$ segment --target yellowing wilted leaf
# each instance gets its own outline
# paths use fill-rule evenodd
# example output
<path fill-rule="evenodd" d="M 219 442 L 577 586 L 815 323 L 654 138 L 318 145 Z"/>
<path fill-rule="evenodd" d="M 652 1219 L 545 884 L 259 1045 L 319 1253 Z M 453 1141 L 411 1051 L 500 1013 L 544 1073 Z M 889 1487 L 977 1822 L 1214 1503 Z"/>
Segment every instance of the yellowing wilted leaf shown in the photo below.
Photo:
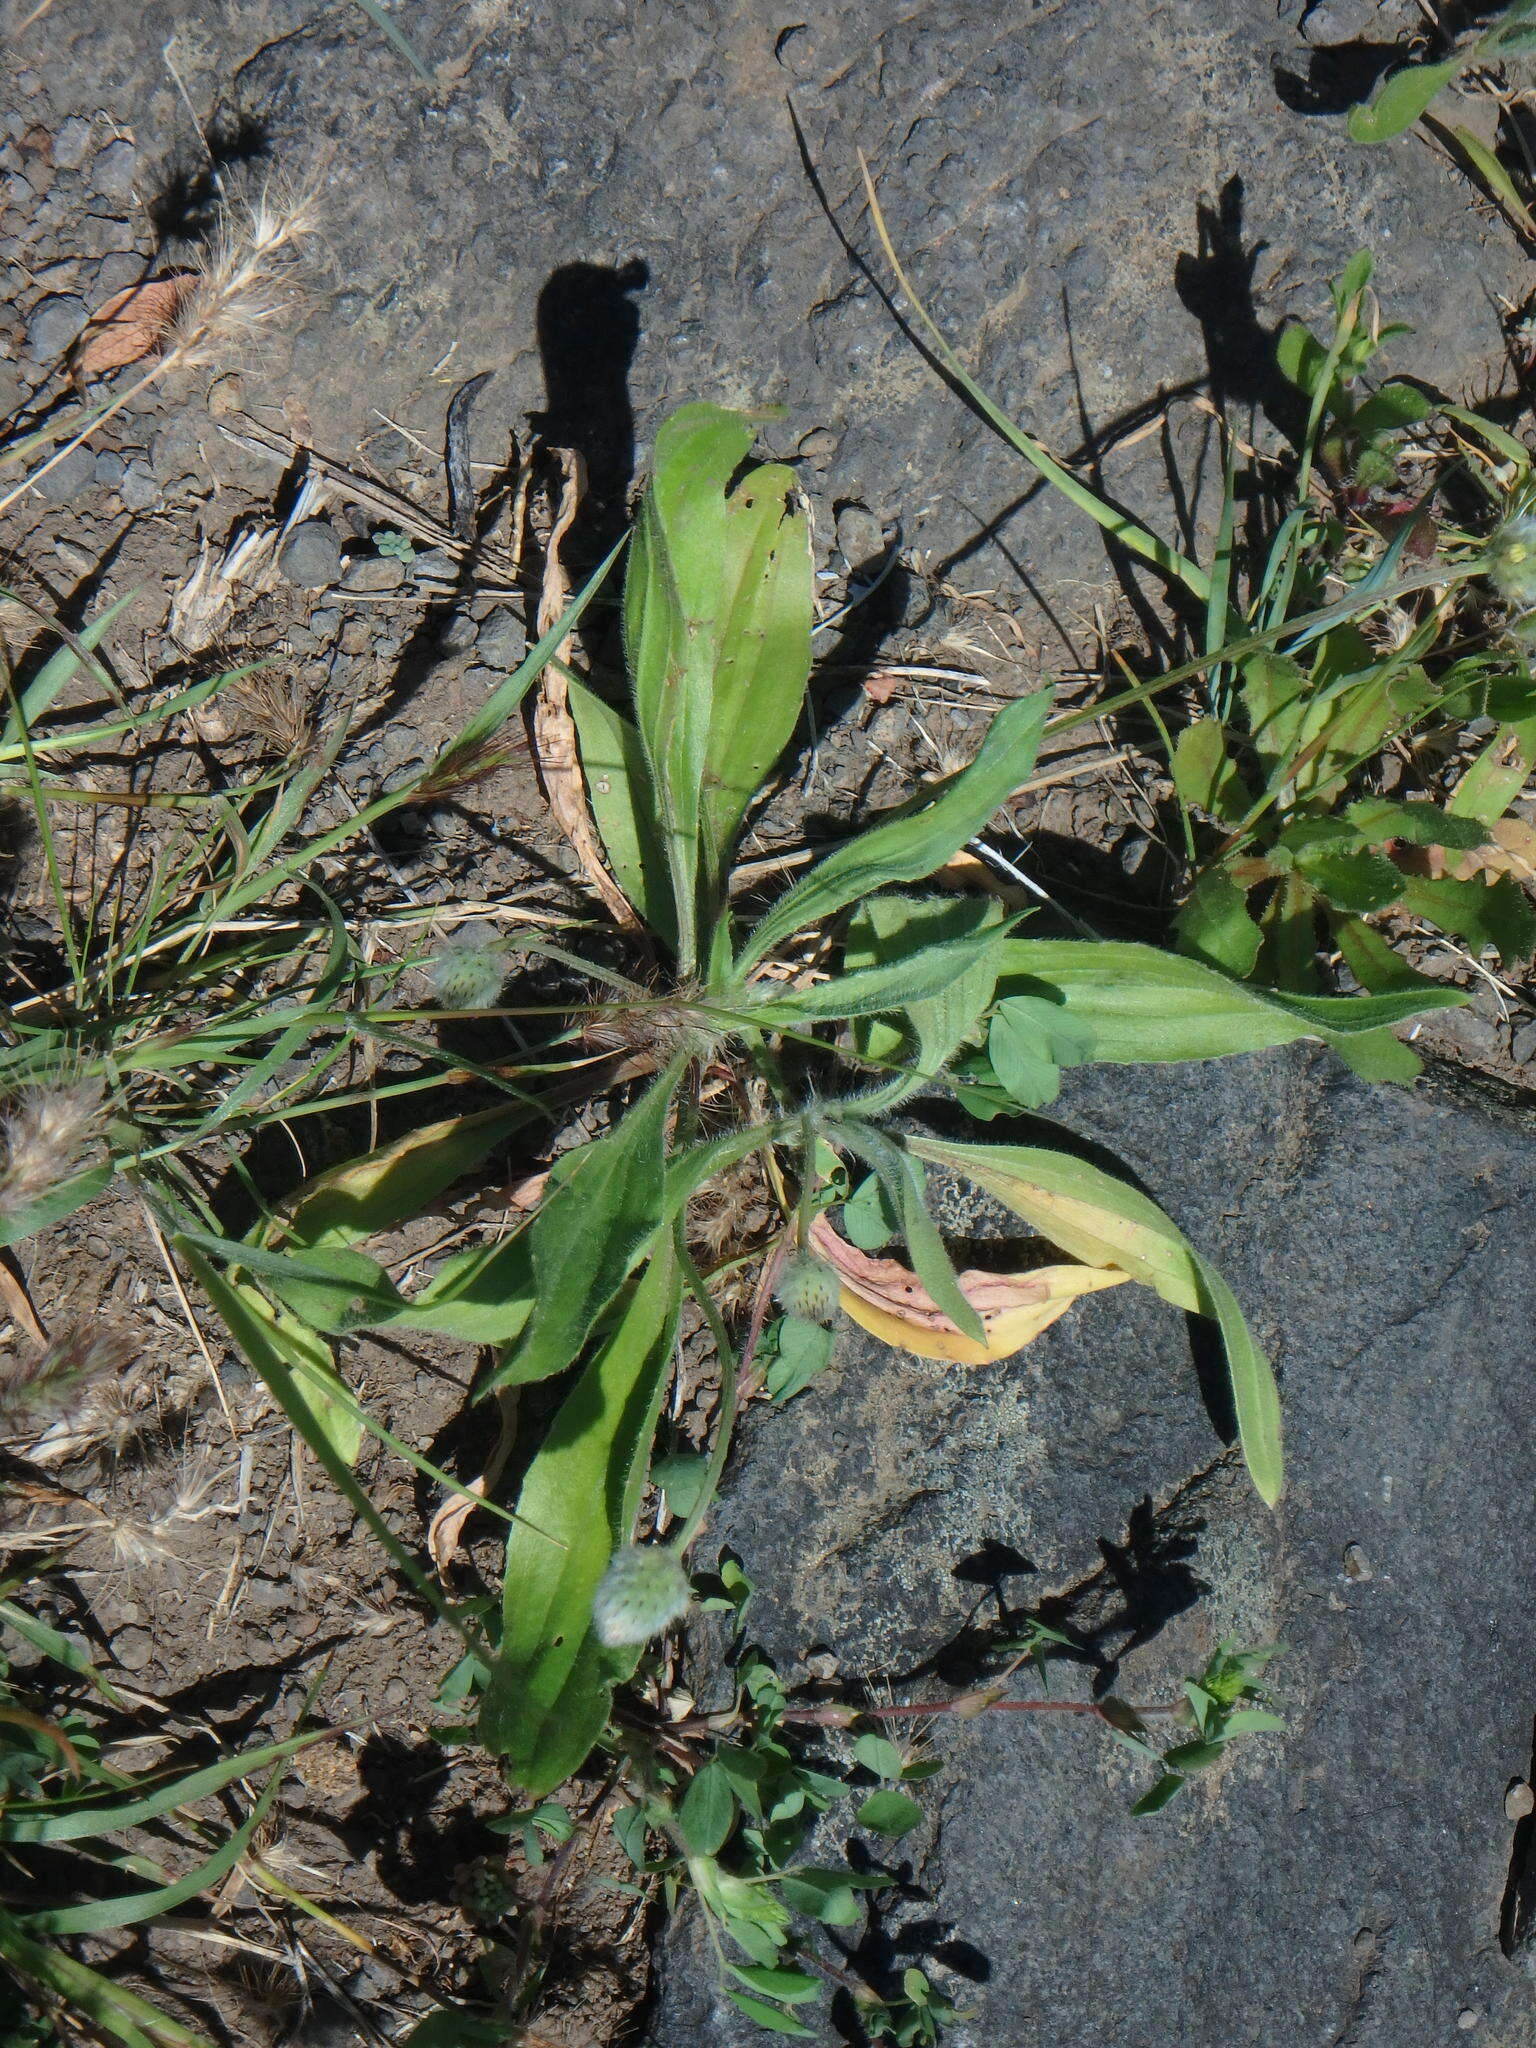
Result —
<path fill-rule="evenodd" d="M 837 1272 L 840 1284 L 839 1306 L 851 1319 L 883 1341 L 921 1357 L 971 1365 L 989 1363 L 1010 1356 L 1039 1335 L 1082 1295 L 1120 1284 L 1130 1276 L 1117 1270 L 1076 1265 L 1052 1265 L 1010 1275 L 969 1269 L 958 1276 L 961 1290 L 983 1321 L 985 1344 L 963 1334 L 911 1272 L 896 1260 L 869 1256 L 841 1238 L 824 1216 L 818 1216 L 809 1233 L 810 1246 Z"/>

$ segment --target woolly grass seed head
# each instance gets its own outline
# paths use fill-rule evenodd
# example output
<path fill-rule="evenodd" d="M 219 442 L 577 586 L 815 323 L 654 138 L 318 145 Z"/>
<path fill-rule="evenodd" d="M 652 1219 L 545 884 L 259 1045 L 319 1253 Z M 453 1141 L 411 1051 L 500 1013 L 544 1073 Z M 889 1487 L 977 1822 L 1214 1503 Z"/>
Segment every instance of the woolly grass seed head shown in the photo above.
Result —
<path fill-rule="evenodd" d="M 38 1087 L 24 1091 L 0 1117 L 0 1214 L 14 1215 L 30 1207 L 72 1175 L 100 1131 L 102 1095 L 95 1083 L 84 1082 L 66 1086 Z"/>
<path fill-rule="evenodd" d="M 16 1434 L 44 1427 L 66 1416 L 102 1381 L 122 1374 L 134 1356 L 134 1346 L 125 1333 L 109 1325 L 76 1323 L 67 1327 L 42 1350 L 26 1356 L 18 1351 L 0 1359 L 0 1429 Z"/>
<path fill-rule="evenodd" d="M 648 1641 L 685 1614 L 691 1602 L 691 1589 L 677 1552 L 666 1545 L 629 1545 L 616 1550 L 594 1596 L 593 1618 L 596 1634 L 605 1647 L 634 1646 Z"/>

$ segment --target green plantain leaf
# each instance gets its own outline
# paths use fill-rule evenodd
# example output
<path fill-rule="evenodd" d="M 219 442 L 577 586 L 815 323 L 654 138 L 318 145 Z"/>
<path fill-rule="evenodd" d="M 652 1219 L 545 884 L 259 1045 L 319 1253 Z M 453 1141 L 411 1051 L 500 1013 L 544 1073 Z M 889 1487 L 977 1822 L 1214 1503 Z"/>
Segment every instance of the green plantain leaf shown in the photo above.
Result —
<path fill-rule="evenodd" d="M 516 1348 L 492 1374 L 486 1390 L 541 1379 L 574 1363 L 598 1319 L 654 1240 L 665 1219 L 664 1141 L 671 1101 L 682 1066 L 675 1062 L 611 1133 L 568 1153 L 556 1165 L 535 1218 L 519 1236 L 528 1238 L 535 1309 Z"/>
<path fill-rule="evenodd" d="M 1347 124 L 1350 137 L 1358 143 L 1377 144 L 1403 134 L 1424 113 L 1438 93 L 1461 73 L 1467 59 L 1454 58 L 1438 63 L 1405 67 L 1391 74 L 1368 102 L 1351 107 Z"/>
<path fill-rule="evenodd" d="M 639 737 L 654 790 L 659 831 L 670 870 L 680 958 L 686 973 L 698 968 L 700 919 L 711 921 L 722 900 L 729 852 L 749 805 L 795 729 L 809 672 L 813 590 L 808 524 L 792 470 L 768 463 L 741 472 L 756 434 L 752 418 L 707 403 L 684 407 L 666 422 L 657 437 L 651 481 L 634 531 L 625 594 L 625 642 Z"/>
<path fill-rule="evenodd" d="M 635 1284 L 609 1332 L 566 1398 L 523 1482 L 507 1548 L 502 1646 L 486 1688 L 479 1726 L 481 1741 L 506 1762 L 510 1777 L 534 1799 L 543 1797 L 579 1768 L 605 1726 L 613 1686 L 634 1671 L 640 1646 L 604 1647 L 592 1628 L 592 1600 L 614 1550 L 631 1536 L 651 1439 L 672 1359 L 681 1295 L 674 1253 L 660 1248 Z"/>
<path fill-rule="evenodd" d="M 1093 1030 L 1093 1058 L 1113 1063 L 1172 1062 L 1222 1057 L 1312 1037 L 1343 1051 L 1386 1027 L 1427 1011 L 1457 1006 L 1470 1000 L 1467 992 L 1415 979 L 1384 993 L 1351 997 L 1298 996 L 1240 982 L 1198 960 L 1129 942 L 1010 939 L 1004 943 L 999 993 L 1045 988 L 1058 992 L 1067 1012 Z"/>
<path fill-rule="evenodd" d="M 1181 951 L 1242 978 L 1251 972 L 1257 961 L 1264 934 L 1247 909 L 1247 894 L 1222 867 L 1213 867 L 1197 879 L 1175 921 Z"/>
<path fill-rule="evenodd" d="M 607 856 L 622 890 L 653 932 L 675 949 L 676 921 L 669 888 L 666 855 L 651 807 L 653 789 L 640 736 L 633 723 L 573 675 L 566 674 L 569 703 L 576 724 L 589 803 Z"/>
<path fill-rule="evenodd" d="M 823 922 L 838 911 L 889 884 L 922 880 L 936 871 L 985 826 L 1027 776 L 1034 761 L 1050 704 L 1049 691 L 1040 691 L 1007 705 L 995 718 L 972 764 L 835 849 L 779 900 L 750 935 L 736 964 L 740 975 L 800 929 Z"/>

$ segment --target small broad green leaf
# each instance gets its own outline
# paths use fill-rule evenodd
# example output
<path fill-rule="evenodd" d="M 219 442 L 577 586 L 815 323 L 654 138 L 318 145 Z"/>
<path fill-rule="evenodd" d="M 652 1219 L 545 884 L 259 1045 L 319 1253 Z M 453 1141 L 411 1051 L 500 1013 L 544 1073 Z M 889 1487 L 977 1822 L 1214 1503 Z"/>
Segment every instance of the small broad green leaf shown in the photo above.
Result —
<path fill-rule="evenodd" d="M 725 1994 L 745 2015 L 767 2031 L 784 2036 L 814 2040 L 816 2034 L 789 2013 L 744 1992 L 738 1992 L 727 1985 Z"/>
<path fill-rule="evenodd" d="M 781 898 L 748 938 L 735 968 L 740 976 L 802 928 L 819 925 L 851 903 L 862 901 L 887 885 L 918 881 L 930 876 L 984 827 L 1030 773 L 1050 706 L 1050 692 L 1040 691 L 1007 705 L 992 722 L 975 760 L 965 769 L 839 846 Z"/>
<path fill-rule="evenodd" d="M 1172 751 L 1171 770 L 1176 790 L 1183 802 L 1223 822 L 1236 824 L 1251 806 L 1252 799 L 1230 758 L 1225 731 L 1219 719 L 1204 716 L 1182 729 Z"/>
<path fill-rule="evenodd" d="M 1188 1779 L 1173 1773 L 1168 1773 L 1159 1779 L 1150 1790 L 1135 1801 L 1130 1810 L 1133 1816 L 1144 1817 L 1158 1813 L 1185 1789 Z"/>
<path fill-rule="evenodd" d="M 891 1741 L 877 1734 L 868 1732 L 858 1736 L 853 1745 L 853 1753 L 856 1761 L 882 1779 L 893 1783 L 901 1780 L 904 1774 L 904 1761 L 901 1753 Z"/>
<path fill-rule="evenodd" d="M 1475 953 L 1492 949 L 1506 966 L 1525 961 L 1536 949 L 1536 913 L 1526 893 L 1506 875 L 1489 884 L 1479 880 L 1464 881 L 1405 878 L 1401 899 L 1404 909 L 1462 940 Z"/>
<path fill-rule="evenodd" d="M 1286 1724 L 1281 1716 L 1267 1710 L 1255 1708 L 1240 1708 L 1226 1715 L 1223 1722 L 1223 1733 L 1228 1739 L 1265 1732 L 1283 1732 Z"/>
<path fill-rule="evenodd" d="M 1389 380 L 1362 402 L 1355 410 L 1350 422 L 1351 431 L 1359 436 L 1369 437 L 1398 431 L 1421 423 L 1430 417 L 1434 409 L 1431 400 L 1414 385 L 1398 380 Z"/>
<path fill-rule="evenodd" d="M 1401 135 L 1424 114 L 1435 97 L 1460 74 L 1466 61 L 1458 57 L 1436 63 L 1406 67 L 1390 74 L 1368 102 L 1351 107 L 1347 120 L 1348 132 L 1354 141 L 1365 144 L 1378 144 Z"/>
<path fill-rule="evenodd" d="M 484 1745 L 506 1760 L 508 1775 L 535 1800 L 544 1797 L 580 1766 L 605 1726 L 613 1685 L 633 1672 L 640 1653 L 638 1645 L 605 1646 L 593 1625 L 592 1602 L 614 1551 L 630 1537 L 673 1347 L 682 1294 L 674 1254 L 664 1248 L 653 1255 L 598 1349 L 567 1395 L 524 1479 L 506 1553 L 502 1641 L 484 1695 L 479 1726 Z"/>
<path fill-rule="evenodd" d="M 1512 725 L 1495 734 L 1461 778 L 1447 805 L 1447 813 L 1457 827 L 1470 823 L 1479 827 L 1485 840 L 1488 828 L 1504 815 L 1529 780 L 1536 761 L 1536 721 L 1529 720 L 1519 725 Z"/>
<path fill-rule="evenodd" d="M 1342 813 L 1345 820 L 1371 845 L 1382 845 L 1394 840 L 1421 846 L 1439 845 L 1454 850 L 1475 850 L 1486 844 L 1486 834 L 1476 818 L 1454 813 L 1424 799 L 1401 802 L 1374 796 L 1349 804 Z"/>
<path fill-rule="evenodd" d="M 778 1402 L 786 1401 L 812 1383 L 830 1364 L 836 1344 L 836 1330 L 787 1314 L 778 1325 L 776 1353 L 766 1373 L 765 1390 L 769 1398 Z"/>
<path fill-rule="evenodd" d="M 858 1825 L 892 1839 L 901 1837 L 921 1824 L 923 1816 L 920 1804 L 907 1794 L 893 1788 L 887 1788 L 874 1793 L 857 1808 L 854 1816 Z"/>
<path fill-rule="evenodd" d="M 1275 352 L 1277 366 L 1284 377 L 1307 397 L 1312 398 L 1326 366 L 1328 351 L 1307 325 L 1299 320 L 1290 320 L 1282 327 L 1276 339 Z"/>
<path fill-rule="evenodd" d="M 718 1762 L 710 1761 L 695 1774 L 679 1807 L 678 1822 L 690 1854 L 698 1856 L 714 1856 L 723 1846 L 736 1822 L 737 1808 L 730 1777 Z"/>
<path fill-rule="evenodd" d="M 634 1869 L 644 1871 L 647 1864 L 647 1837 L 649 1824 L 644 1806 L 640 1804 L 630 1804 L 620 1808 L 614 1813 L 611 1825 L 615 1836 Z"/>
<path fill-rule="evenodd" d="M 400 2048 L 514 2048 L 518 2030 L 508 2019 L 494 2016 L 487 2017 L 454 2008 L 443 2007 L 420 2020 L 404 2038 Z"/>
<path fill-rule="evenodd" d="M 877 1251 L 890 1242 L 899 1229 L 899 1219 L 878 1175 L 871 1173 L 865 1177 L 841 1209 L 840 1222 L 843 1234 L 862 1251 Z"/>
<path fill-rule="evenodd" d="M 650 1471 L 651 1484 L 666 1492 L 669 1511 L 674 1515 L 686 1519 L 693 1511 L 701 1494 L 708 1471 L 708 1458 L 697 1454 L 675 1453 L 654 1461 Z"/>
<path fill-rule="evenodd" d="M 785 2004 L 803 2003 L 818 1996 L 822 1988 L 822 1980 L 803 1972 L 784 1967 L 772 1968 L 746 1967 L 730 1964 L 732 1974 L 754 1991 Z"/>
<path fill-rule="evenodd" d="M 1061 1004 L 1038 995 L 1008 996 L 996 1005 L 988 1028 L 987 1056 L 1000 1084 L 1020 1106 L 1035 1107 L 1054 1100 L 1060 1089 L 1060 1067 L 1080 1064 L 1095 1057 L 1093 1030 Z"/>
<path fill-rule="evenodd" d="M 847 1869 L 832 1869 L 809 1866 L 793 1866 L 785 1872 L 777 1888 L 787 1905 L 824 1925 L 842 1927 L 856 1925 L 861 1915 L 855 1892 L 888 1888 L 894 1881 L 884 1873 L 860 1873 Z"/>
<path fill-rule="evenodd" d="M 1189 1772 L 1208 1768 L 1220 1760 L 1225 1746 L 1221 1740 L 1208 1741 L 1194 1741 L 1173 1746 L 1164 1753 L 1163 1761 L 1168 1768 L 1182 1772 Z"/>
<path fill-rule="evenodd" d="M 990 899 L 970 897 L 920 898 L 891 893 L 873 896 L 851 919 L 843 958 L 850 969 L 880 965 L 929 946 L 993 930 L 1000 943 L 1004 919 L 1001 906 Z M 927 1074 L 937 1074 L 976 1030 L 991 999 L 997 971 L 997 949 L 978 950 L 974 965 L 959 973 L 933 996 L 906 1004 L 903 1015 L 916 1045 L 918 1066 Z M 855 1044 L 862 1056 L 879 1060 L 896 1058 L 905 1043 L 900 1028 L 873 1018 L 855 1027 Z"/>
<path fill-rule="evenodd" d="M 1257 961 L 1263 935 L 1260 927 L 1247 910 L 1247 892 L 1239 887 L 1222 867 L 1210 869 L 1198 878 L 1176 919 L 1180 950 L 1242 979 L 1251 972 Z"/>
<path fill-rule="evenodd" d="M 1303 848 L 1296 856 L 1297 868 L 1312 888 L 1330 904 L 1349 913 L 1364 915 L 1383 911 L 1399 899 L 1404 878 L 1402 872 L 1385 856 L 1361 847 L 1351 849 L 1325 844 Z"/>

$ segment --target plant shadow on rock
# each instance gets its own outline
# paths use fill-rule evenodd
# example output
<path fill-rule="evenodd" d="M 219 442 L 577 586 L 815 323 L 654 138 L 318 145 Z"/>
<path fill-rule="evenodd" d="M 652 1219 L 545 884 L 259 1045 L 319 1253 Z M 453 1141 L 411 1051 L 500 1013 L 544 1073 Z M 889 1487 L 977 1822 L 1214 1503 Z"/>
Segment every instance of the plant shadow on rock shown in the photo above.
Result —
<path fill-rule="evenodd" d="M 381 1881 L 406 1905 L 451 1902 L 456 1875 L 464 1865 L 496 1848 L 496 1843 L 469 1797 L 439 1811 L 435 1808 L 443 1780 L 451 1767 L 449 1755 L 430 1737 L 412 1742 L 387 1733 L 374 1733 L 358 1752 L 357 1763 L 365 1794 L 336 1825 L 336 1833 L 353 1855 L 373 1854 Z"/>

